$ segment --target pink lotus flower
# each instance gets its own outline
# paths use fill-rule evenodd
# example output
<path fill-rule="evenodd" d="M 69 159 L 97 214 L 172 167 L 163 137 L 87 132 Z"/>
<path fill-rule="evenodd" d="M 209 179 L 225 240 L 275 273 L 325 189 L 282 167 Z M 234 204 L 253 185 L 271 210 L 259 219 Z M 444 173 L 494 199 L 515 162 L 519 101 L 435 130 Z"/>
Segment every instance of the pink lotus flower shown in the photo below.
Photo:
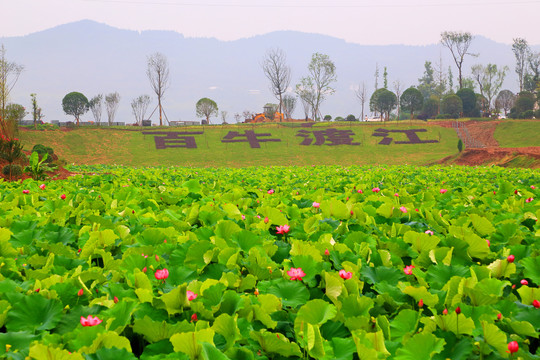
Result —
<path fill-rule="evenodd" d="M 82 315 L 80 321 L 81 325 L 85 327 L 90 326 L 94 326 L 99 324 L 103 321 L 97 317 L 98 316 L 94 317 L 92 315 L 88 315 L 87 319 L 86 317 L 85 319 Z"/>
<path fill-rule="evenodd" d="M 78 292 L 77 294 L 79 297 L 83 295 L 84 294 L 84 290 L 81 288 Z"/>
<path fill-rule="evenodd" d="M 267 191 L 268 194 L 272 194 L 275 192 L 273 191 L 275 190 L 271 189 Z"/>
<path fill-rule="evenodd" d="M 486 238 L 487 246 L 490 247 L 490 241 L 491 240 L 487 239 Z"/>
<path fill-rule="evenodd" d="M 497 319 L 500 320 L 502 319 L 502 314 L 500 313 L 497 314 Z"/>
<path fill-rule="evenodd" d="M 24 189 L 23 192 L 23 194 L 28 194 L 31 192 L 27 189 Z"/>
<path fill-rule="evenodd" d="M 399 197 L 399 194 L 397 193 L 394 194 L 395 197 Z"/>
<path fill-rule="evenodd" d="M 241 215 L 242 220 L 245 220 L 246 216 L 245 218 L 245 215 Z"/>
<path fill-rule="evenodd" d="M 514 255 L 510 255 L 507 257 L 507 261 L 510 263 L 514 262 L 515 258 L 515 257 Z"/>
<path fill-rule="evenodd" d="M 301 268 L 291 268 L 291 269 L 287 271 L 287 275 L 288 275 L 292 278 L 289 280 L 298 280 L 302 281 L 302 278 L 306 276 L 306 275 Z"/>
<path fill-rule="evenodd" d="M 420 299 L 418 303 L 418 305 L 420 308 L 424 306 L 424 304 L 423 299 Z"/>
<path fill-rule="evenodd" d="M 405 266 L 405 268 L 403 270 L 406 275 L 412 275 L 413 271 L 413 267 L 414 268 L 416 267 L 413 265 L 407 265 L 409 266 Z"/>
<path fill-rule="evenodd" d="M 283 226 L 279 226 L 276 228 L 277 232 L 275 233 L 280 234 L 284 234 L 288 233 L 290 229 L 289 225 L 281 225 Z"/>
<path fill-rule="evenodd" d="M 147 271 L 147 267 L 145 266 L 142 270 L 143 273 L 146 273 Z"/>
<path fill-rule="evenodd" d="M 447 192 L 447 189 L 440 189 L 440 193 L 443 194 Z"/>
<path fill-rule="evenodd" d="M 528 198 L 524 201 L 527 203 L 529 203 L 533 201 L 535 199 L 531 197 L 529 198 Z"/>
<path fill-rule="evenodd" d="M 357 193 L 363 194 L 363 190 L 359 189 L 361 190 L 357 190 Z"/>
<path fill-rule="evenodd" d="M 264 218 L 264 222 L 266 225 L 269 221 L 269 218 L 267 217 Z"/>
<path fill-rule="evenodd" d="M 66 198 L 66 195 L 64 194 L 63 194 L 59 197 L 63 200 L 67 199 Z"/>
<path fill-rule="evenodd" d="M 455 309 L 456 314 L 459 315 L 461 312 L 461 310 L 459 306 Z"/>
<path fill-rule="evenodd" d="M 113 301 L 115 304 L 119 302 L 119 300 L 117 296 L 114 296 Z"/>
<path fill-rule="evenodd" d="M 39 184 L 39 188 L 42 190 L 45 190 L 46 185 L 45 184 L 41 184 L 40 186 Z"/>
<path fill-rule="evenodd" d="M 540 301 L 539 301 L 535 299 L 536 300 L 533 300 L 532 304 L 534 307 L 538 309 L 539 307 L 540 309 Z"/>
<path fill-rule="evenodd" d="M 196 313 L 194 313 L 193 315 L 192 313 L 191 320 L 193 322 L 199 321 L 198 320 L 198 318 Z"/>
<path fill-rule="evenodd" d="M 339 273 L 340 277 L 346 280 L 352 278 L 352 272 L 349 272 L 344 270 L 340 270 Z"/>
<path fill-rule="evenodd" d="M 163 280 L 167 279 L 169 275 L 169 271 L 167 269 L 164 269 L 160 270 L 156 270 L 155 273 L 155 278 L 158 280 Z"/>
<path fill-rule="evenodd" d="M 442 313 L 444 314 L 442 315 L 447 315 L 448 314 L 448 310 L 445 308 Z"/>
<path fill-rule="evenodd" d="M 525 279 L 523 279 L 519 282 L 523 285 L 528 285 L 528 281 Z"/>
<path fill-rule="evenodd" d="M 508 351 L 511 355 L 519 350 L 519 345 L 517 341 L 511 341 L 508 345 Z"/>
<path fill-rule="evenodd" d="M 427 230 L 426 229 L 425 234 L 432 235 L 434 234 L 433 231 L 429 230 Z"/>
<path fill-rule="evenodd" d="M 312 206 L 315 208 L 319 208 L 320 207 L 320 203 L 316 202 L 313 202 Z"/>
<path fill-rule="evenodd" d="M 327 249 L 326 248 L 324 254 L 327 256 L 331 255 L 330 254 L 329 250 Z"/>
<path fill-rule="evenodd" d="M 372 187 L 372 192 L 378 193 L 379 191 L 380 193 L 380 188 L 378 187 L 374 187 L 373 189 Z"/>
<path fill-rule="evenodd" d="M 536 189 L 534 185 L 531 185 L 530 188 L 534 190 L 535 189 Z"/>
<path fill-rule="evenodd" d="M 189 290 L 187 290 L 187 298 L 190 302 L 191 301 L 197 298 L 198 295 L 193 292 Z"/>
<path fill-rule="evenodd" d="M 406 213 L 407 213 L 407 210 L 405 206 L 401 206 L 399 209 L 401 212 Z"/>

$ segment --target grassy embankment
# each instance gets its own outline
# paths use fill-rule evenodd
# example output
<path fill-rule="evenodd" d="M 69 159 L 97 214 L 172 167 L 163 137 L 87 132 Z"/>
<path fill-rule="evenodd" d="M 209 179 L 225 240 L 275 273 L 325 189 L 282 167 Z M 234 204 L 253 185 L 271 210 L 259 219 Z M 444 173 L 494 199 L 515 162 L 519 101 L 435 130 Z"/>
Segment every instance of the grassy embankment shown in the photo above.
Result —
<path fill-rule="evenodd" d="M 500 147 L 523 147 L 540 146 L 540 121 L 536 120 L 506 120 L 498 124 L 494 134 L 495 139 L 498 141 Z"/>
<path fill-rule="evenodd" d="M 137 166 L 177 165 L 182 166 L 235 166 L 338 164 L 346 165 L 359 164 L 401 164 L 424 165 L 453 154 L 457 152 L 457 136 L 453 129 L 440 127 L 423 122 L 413 123 L 406 122 L 398 124 L 352 124 L 318 123 L 312 128 L 306 128 L 271 125 L 258 126 L 242 125 L 172 128 L 152 128 L 151 131 L 204 131 L 203 135 L 195 135 L 198 149 L 172 148 L 156 150 L 154 136 L 144 135 L 139 131 L 129 131 L 125 129 L 81 128 L 68 131 L 22 131 L 20 135 L 26 149 L 31 149 L 33 145 L 40 143 L 52 147 L 58 155 L 69 163 L 82 164 L 119 164 Z M 329 126 L 343 130 L 353 130 L 353 142 L 361 142 L 359 146 L 344 145 L 336 146 L 305 146 L 299 145 L 304 138 L 297 135 L 300 130 L 323 130 Z M 418 134 L 421 140 L 440 140 L 440 143 L 424 144 L 404 144 L 378 145 L 382 138 L 372 136 L 375 130 L 380 127 L 393 130 L 426 128 L 427 132 Z M 250 148 L 249 143 L 222 143 L 221 139 L 230 131 L 244 132 L 246 130 L 254 130 L 258 133 L 272 133 L 271 138 L 279 138 L 282 142 L 263 142 L 260 149 Z M 395 141 L 407 141 L 407 137 L 401 133 L 390 133 Z"/>

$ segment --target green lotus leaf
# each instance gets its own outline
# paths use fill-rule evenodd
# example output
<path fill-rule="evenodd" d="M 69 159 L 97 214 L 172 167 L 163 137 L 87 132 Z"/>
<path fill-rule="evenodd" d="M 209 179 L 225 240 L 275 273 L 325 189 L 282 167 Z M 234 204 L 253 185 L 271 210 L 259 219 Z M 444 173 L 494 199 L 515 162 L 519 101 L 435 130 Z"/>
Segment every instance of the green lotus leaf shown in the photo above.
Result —
<path fill-rule="evenodd" d="M 352 332 L 352 336 L 356 346 L 357 350 L 357 354 L 361 360 L 376 359 L 383 359 L 387 358 L 390 354 L 386 348 L 385 343 L 384 335 L 382 331 L 372 332 L 368 332 L 360 329 Z"/>
<path fill-rule="evenodd" d="M 192 332 L 177 333 L 171 336 L 170 341 L 172 344 L 175 352 L 181 352 L 186 354 L 192 359 L 197 359 L 201 355 L 202 349 L 202 343 L 208 343 L 212 345 L 215 343 L 213 341 L 215 333 L 212 329 L 208 328 Z"/>
<path fill-rule="evenodd" d="M 227 314 L 222 314 L 215 318 L 212 328 L 216 334 L 222 335 L 225 339 L 227 343 L 225 350 L 233 346 L 235 342 L 242 339 L 240 332 L 237 325 L 237 320 L 238 316 L 231 316 Z"/>
<path fill-rule="evenodd" d="M 523 272 L 525 277 L 530 279 L 536 284 L 540 284 L 540 256 L 534 256 L 525 258 L 520 261 L 521 264 L 524 268 Z"/>
<path fill-rule="evenodd" d="M 492 224 L 487 218 L 480 216 L 476 214 L 470 214 L 470 218 L 474 228 L 481 236 L 486 236 L 491 235 L 494 231 L 495 233 L 495 228 Z"/>
<path fill-rule="evenodd" d="M 62 316 L 63 309 L 62 305 L 59 301 L 51 299 L 47 299 L 40 295 L 30 295 L 22 298 L 17 303 L 12 303 L 12 307 L 8 312 L 5 325 L 8 331 L 31 331 L 50 330 L 55 328 Z"/>
<path fill-rule="evenodd" d="M 273 354 L 277 354 L 286 357 L 296 356 L 300 357 L 302 354 L 298 345 L 293 342 L 291 343 L 287 337 L 282 334 L 269 332 L 264 330 L 259 332 L 253 331 L 250 334 L 251 339 L 257 341 L 264 353 Z"/>
<path fill-rule="evenodd" d="M 67 350 L 45 345 L 43 344 L 36 343 L 30 347 L 29 352 L 29 357 L 33 359 L 40 360 L 48 360 L 52 359 L 59 360 L 72 360 L 70 359 L 79 360 L 83 360 L 85 359 L 81 354 L 77 353 L 72 353 Z M 130 354 L 126 353 L 127 357 L 123 358 L 130 359 L 129 355 Z M 131 353 L 131 359 L 135 359 L 135 358 Z M 107 359 L 105 358 L 98 358 L 101 359 Z M 113 358 L 106 358 L 109 359 L 115 359 Z"/>
<path fill-rule="evenodd" d="M 309 299 L 310 295 L 306 286 L 302 282 L 285 280 L 286 279 L 277 279 L 272 281 L 260 282 L 258 285 L 259 293 L 265 293 L 272 294 L 281 299 L 282 305 L 288 307 L 295 308 L 306 303 Z"/>
<path fill-rule="evenodd" d="M 10 331 L 6 333 L 0 333 L 0 356 L 5 355 L 7 351 L 7 345 L 12 347 L 8 350 L 13 353 L 13 352 L 18 351 L 23 352 L 28 349 L 30 344 L 35 340 L 39 339 L 39 335 L 34 334 L 28 331 L 19 331 L 21 332 L 14 331 Z"/>
<path fill-rule="evenodd" d="M 402 347 L 397 350 L 395 358 L 397 360 L 427 360 L 432 359 L 435 354 L 442 352 L 445 344 L 445 340 L 437 337 L 433 334 L 427 333 L 419 333 L 411 337 Z"/>
<path fill-rule="evenodd" d="M 489 323 L 485 321 L 481 321 L 481 324 L 483 332 L 483 336 L 486 343 L 496 349 L 499 353 L 499 355 L 506 357 L 508 348 L 507 336 L 501 329 L 494 324 Z"/>
<path fill-rule="evenodd" d="M 134 319 L 133 332 L 143 335 L 146 341 L 152 343 L 156 343 L 163 340 L 168 340 L 173 335 L 177 333 L 190 332 L 195 331 L 195 325 L 186 321 L 178 322 L 173 324 L 162 320 L 161 322 L 152 320 L 149 316 L 145 315 L 143 319 Z"/>

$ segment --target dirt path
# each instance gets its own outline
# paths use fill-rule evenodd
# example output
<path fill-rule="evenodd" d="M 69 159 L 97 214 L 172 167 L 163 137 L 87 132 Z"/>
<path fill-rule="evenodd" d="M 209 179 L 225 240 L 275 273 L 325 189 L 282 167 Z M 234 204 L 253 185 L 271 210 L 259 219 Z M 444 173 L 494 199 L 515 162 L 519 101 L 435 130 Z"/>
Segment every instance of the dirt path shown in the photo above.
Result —
<path fill-rule="evenodd" d="M 489 164 L 504 164 L 519 156 L 525 156 L 535 159 L 533 167 L 540 167 L 540 147 L 503 148 L 499 147 L 499 144 L 494 137 L 494 132 L 501 121 L 467 121 L 465 125 L 470 136 L 477 140 L 486 146 L 485 148 L 471 148 L 464 150 L 458 158 L 452 161 L 450 157 L 441 160 L 440 163 L 444 163 L 451 161 L 456 164 L 473 166 Z M 434 124 L 444 127 L 452 128 L 452 121 L 441 121 Z"/>

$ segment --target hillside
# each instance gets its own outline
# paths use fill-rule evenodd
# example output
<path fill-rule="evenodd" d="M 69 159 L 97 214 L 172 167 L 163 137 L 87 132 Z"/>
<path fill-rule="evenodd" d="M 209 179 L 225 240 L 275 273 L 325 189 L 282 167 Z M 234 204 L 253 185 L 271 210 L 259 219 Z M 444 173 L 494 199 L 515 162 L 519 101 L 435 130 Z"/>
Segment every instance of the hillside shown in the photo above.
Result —
<path fill-rule="evenodd" d="M 87 128 L 40 131 L 22 129 L 20 136 L 27 150 L 39 143 L 52 147 L 61 159 L 73 164 L 112 164 L 136 166 L 163 166 L 230 167 L 292 165 L 351 165 L 400 164 L 423 165 L 438 163 L 473 165 L 497 164 L 509 166 L 540 167 L 540 144 L 537 137 L 520 135 L 521 142 L 517 143 L 512 139 L 520 134 L 537 134 L 540 129 L 540 121 L 468 122 L 467 127 L 472 135 L 488 146 L 482 149 L 467 149 L 459 155 L 457 149 L 458 137 L 449 120 L 436 122 L 407 122 L 386 124 L 370 123 L 317 123 L 310 127 L 302 127 L 298 124 L 249 125 L 210 126 L 202 127 L 133 129 L 135 128 Z M 495 131 L 500 126 L 504 126 L 504 132 Z"/>
<path fill-rule="evenodd" d="M 119 164 L 137 166 L 177 165 L 182 166 L 255 166 L 335 164 L 349 165 L 356 164 L 401 164 L 405 163 L 419 165 L 438 160 L 456 152 L 457 137 L 453 129 L 424 124 L 394 126 L 375 124 L 364 125 L 334 124 L 316 124 L 313 128 L 272 125 L 256 126 L 222 126 L 175 128 L 154 128 L 146 130 L 90 128 L 66 129 L 51 131 L 22 131 L 20 135 L 27 149 L 38 143 L 46 144 L 53 147 L 58 155 L 69 163 L 82 164 Z M 430 140 L 436 143 L 402 144 L 398 142 L 410 142 L 409 137 L 402 130 L 417 129 L 418 141 Z M 388 129 L 388 138 L 394 139 L 390 145 L 379 145 Z M 252 132 L 256 141 L 248 142 L 246 137 L 232 135 L 246 135 Z M 197 148 L 175 147 L 169 146 L 188 146 L 189 142 Z M 158 149 L 162 143 L 165 149 Z"/>

